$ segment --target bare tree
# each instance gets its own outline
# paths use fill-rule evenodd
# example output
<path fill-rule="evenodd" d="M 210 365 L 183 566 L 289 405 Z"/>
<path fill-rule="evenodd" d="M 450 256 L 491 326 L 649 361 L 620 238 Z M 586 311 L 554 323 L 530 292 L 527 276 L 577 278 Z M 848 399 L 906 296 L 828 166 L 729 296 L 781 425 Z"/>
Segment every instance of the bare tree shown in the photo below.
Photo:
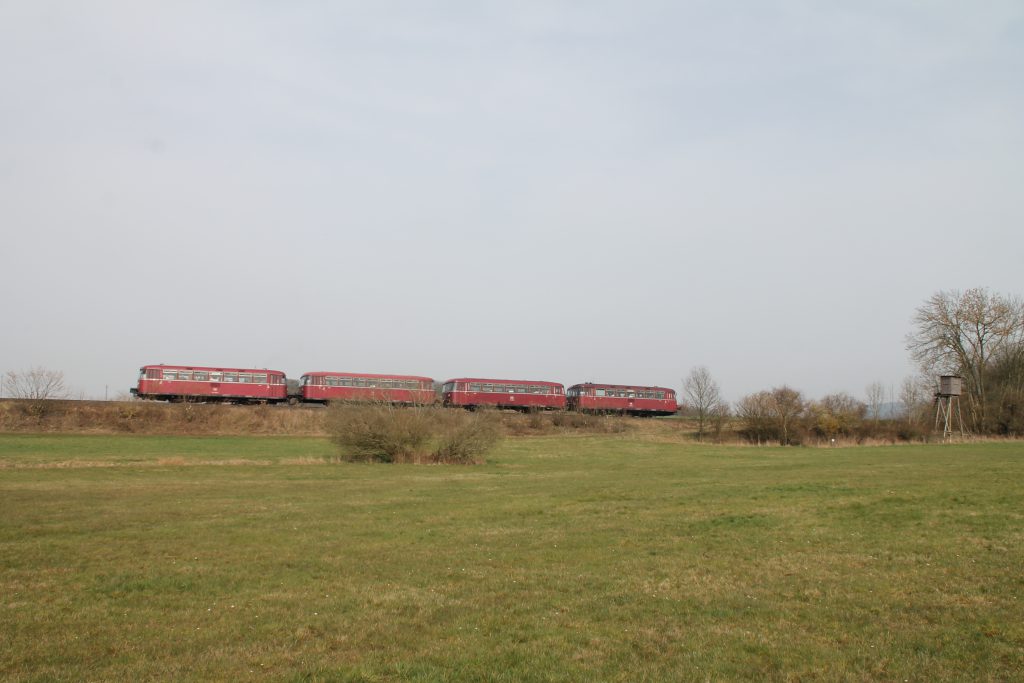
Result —
<path fill-rule="evenodd" d="M 866 387 L 866 404 L 868 407 L 868 413 L 871 419 L 877 422 L 881 416 L 881 407 L 885 400 L 886 390 L 885 386 L 880 382 L 873 382 Z"/>
<path fill-rule="evenodd" d="M 794 422 L 804 410 L 805 406 L 802 394 L 798 391 L 787 386 L 776 387 L 771 391 L 769 405 L 772 414 L 776 419 L 779 430 L 779 437 L 780 445 L 788 445 L 790 441 L 790 431 Z"/>
<path fill-rule="evenodd" d="M 709 425 L 714 438 L 717 442 L 721 440 L 722 433 L 725 426 L 731 416 L 731 410 L 729 404 L 725 402 L 719 402 L 712 407 L 709 417 Z"/>
<path fill-rule="evenodd" d="M 24 371 L 8 371 L 3 378 L 3 386 L 4 394 L 17 399 L 40 401 L 54 399 L 66 399 L 70 394 L 65 384 L 63 372 L 53 371 L 38 366 Z"/>
<path fill-rule="evenodd" d="M 758 443 L 777 437 L 778 431 L 772 415 L 771 394 L 765 390 L 742 397 L 736 404 L 735 411 L 742 425 L 742 433 L 747 440 Z"/>
<path fill-rule="evenodd" d="M 1019 298 L 990 293 L 986 288 L 975 288 L 964 291 L 941 291 L 934 294 L 918 309 L 913 320 L 917 329 L 907 337 L 907 348 L 925 373 L 960 374 L 966 381 L 969 410 L 974 429 L 984 429 L 986 425 L 986 374 L 991 360 L 1011 347 L 1024 343 L 1024 305 Z"/>
<path fill-rule="evenodd" d="M 719 386 L 705 366 L 693 368 L 684 382 L 684 392 L 688 403 L 697 414 L 698 424 L 698 441 L 704 440 L 705 428 L 716 409 L 722 402 Z"/>
<path fill-rule="evenodd" d="M 934 383 L 923 376 L 908 376 L 903 380 L 900 390 L 900 401 L 903 408 L 906 421 L 910 424 L 916 424 L 923 420 L 926 410 L 931 404 L 931 399 L 934 392 L 933 387 Z"/>

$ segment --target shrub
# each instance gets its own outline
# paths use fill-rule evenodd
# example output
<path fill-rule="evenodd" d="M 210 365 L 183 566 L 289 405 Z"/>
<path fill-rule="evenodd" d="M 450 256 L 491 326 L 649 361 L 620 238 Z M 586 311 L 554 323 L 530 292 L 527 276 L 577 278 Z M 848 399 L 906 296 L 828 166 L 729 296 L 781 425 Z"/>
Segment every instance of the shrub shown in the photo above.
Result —
<path fill-rule="evenodd" d="M 339 404 L 330 408 L 326 426 L 333 442 L 341 448 L 343 458 L 350 461 L 389 462 L 420 462 L 474 464 L 501 439 L 501 432 L 498 418 L 486 411 L 472 413 L 429 406 L 397 408 L 387 404 Z"/>
<path fill-rule="evenodd" d="M 495 446 L 501 438 L 501 433 L 498 418 L 489 412 L 463 412 L 442 409 L 438 414 L 440 428 L 432 455 L 431 461 L 441 463 L 472 464 L 479 463 L 481 456 Z"/>
<path fill-rule="evenodd" d="M 396 408 L 386 404 L 338 404 L 332 407 L 326 424 L 332 440 L 341 448 L 346 459 L 356 461 L 409 462 L 422 452 L 423 445 L 429 440 L 432 430 L 427 408 Z"/>

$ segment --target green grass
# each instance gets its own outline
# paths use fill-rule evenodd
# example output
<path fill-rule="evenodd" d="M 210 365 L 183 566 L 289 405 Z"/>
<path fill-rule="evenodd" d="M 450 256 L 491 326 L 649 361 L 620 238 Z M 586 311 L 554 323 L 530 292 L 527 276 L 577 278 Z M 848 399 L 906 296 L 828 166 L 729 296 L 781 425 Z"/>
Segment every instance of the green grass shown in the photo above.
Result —
<path fill-rule="evenodd" d="M 5 680 L 143 680 L 542 681 L 783 680 L 1002 681 L 1020 679 L 1024 666 L 1024 445 L 1013 443 L 826 450 L 718 447 L 649 442 L 637 437 L 560 437 L 507 440 L 482 467 L 338 464 L 328 443 L 318 439 L 28 436 L 0 435 L 0 675 Z"/>

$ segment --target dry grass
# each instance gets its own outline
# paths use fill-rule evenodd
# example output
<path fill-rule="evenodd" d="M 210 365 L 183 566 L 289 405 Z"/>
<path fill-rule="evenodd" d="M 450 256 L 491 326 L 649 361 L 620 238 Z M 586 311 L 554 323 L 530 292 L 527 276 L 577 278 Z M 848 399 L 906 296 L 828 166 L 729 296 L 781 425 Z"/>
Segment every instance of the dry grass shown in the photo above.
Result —
<path fill-rule="evenodd" d="M 256 435 L 328 437 L 331 433 L 329 418 L 332 410 L 319 406 L 242 406 L 192 403 L 176 404 L 142 401 L 106 402 L 84 401 L 49 401 L 41 412 L 33 402 L 0 399 L 0 433 L 128 434 L 147 435 L 240 436 Z M 526 414 L 509 411 L 491 411 L 505 436 L 553 436 L 620 435 L 645 440 L 672 443 L 696 441 L 697 420 L 683 416 L 651 419 L 606 415 L 593 415 L 559 411 Z M 811 447 L 840 448 L 858 446 L 881 446 L 902 443 L 891 424 L 877 436 L 840 439 L 835 442 L 805 436 L 802 445 Z M 760 447 L 743 440 L 738 432 L 742 424 L 733 419 L 718 438 L 706 437 L 705 443 Z"/>

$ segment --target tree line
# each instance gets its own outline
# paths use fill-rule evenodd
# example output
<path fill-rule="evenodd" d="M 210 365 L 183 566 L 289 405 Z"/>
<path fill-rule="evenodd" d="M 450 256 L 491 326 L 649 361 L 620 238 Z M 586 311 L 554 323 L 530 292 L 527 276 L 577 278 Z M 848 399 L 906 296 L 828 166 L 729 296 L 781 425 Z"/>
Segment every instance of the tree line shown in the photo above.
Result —
<path fill-rule="evenodd" d="M 953 290 L 934 293 L 914 312 L 912 332 L 906 337 L 906 345 L 921 374 L 904 379 L 899 391 L 898 415 L 881 415 L 886 390 L 879 382 L 866 387 L 867 403 L 843 392 L 808 401 L 799 391 L 785 385 L 747 395 L 731 405 L 722 398 L 719 387 L 706 367 L 696 367 L 683 382 L 685 409 L 697 420 L 697 439 L 720 436 L 726 420 L 731 419 L 742 437 L 754 443 L 800 444 L 809 440 L 820 441 L 878 438 L 912 440 L 927 437 L 934 425 L 938 377 L 948 375 L 962 378 L 963 392 L 960 399 L 965 428 L 978 435 L 1024 436 L 1024 304 L 1019 297 L 997 294 L 981 287 L 963 291 Z"/>

